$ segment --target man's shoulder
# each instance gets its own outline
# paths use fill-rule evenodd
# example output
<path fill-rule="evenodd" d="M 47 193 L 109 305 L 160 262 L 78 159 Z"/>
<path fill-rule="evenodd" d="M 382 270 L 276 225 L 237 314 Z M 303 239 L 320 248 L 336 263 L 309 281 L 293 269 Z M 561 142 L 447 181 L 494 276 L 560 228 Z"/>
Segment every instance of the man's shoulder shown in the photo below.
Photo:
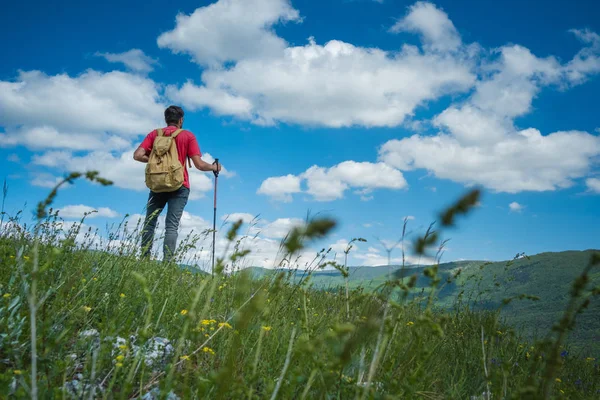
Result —
<path fill-rule="evenodd" d="M 188 130 L 184 129 L 183 129 L 179 135 L 181 136 L 182 135 L 185 137 L 192 139 L 195 139 L 195 137 L 194 133 Z"/>

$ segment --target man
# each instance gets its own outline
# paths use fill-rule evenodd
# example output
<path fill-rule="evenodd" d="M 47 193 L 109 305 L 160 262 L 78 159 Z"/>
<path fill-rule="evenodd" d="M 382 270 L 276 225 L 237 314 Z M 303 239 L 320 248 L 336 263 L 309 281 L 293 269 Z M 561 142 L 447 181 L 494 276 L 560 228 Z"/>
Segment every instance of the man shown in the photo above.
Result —
<path fill-rule="evenodd" d="M 202 160 L 199 145 L 193 133 L 183 129 L 174 139 L 177 148 L 179 161 L 184 169 L 184 183 L 177 191 L 157 193 L 150 190 L 147 206 L 146 216 L 142 233 L 142 257 L 149 257 L 155 233 L 157 219 L 164 207 L 168 205 L 165 226 L 165 237 L 163 247 L 163 260 L 169 260 L 175 252 L 179 225 L 182 214 L 188 200 L 190 191 L 189 173 L 186 167 L 186 159 L 191 159 L 197 170 L 218 172 L 222 169 L 218 163 L 209 164 Z M 174 132 L 183 127 L 184 115 L 183 109 L 177 106 L 172 105 L 165 110 L 164 115 L 167 126 L 163 131 L 165 136 L 169 136 Z M 147 164 L 152 150 L 154 141 L 157 136 L 157 130 L 153 130 L 146 137 L 133 155 L 134 160 Z"/>

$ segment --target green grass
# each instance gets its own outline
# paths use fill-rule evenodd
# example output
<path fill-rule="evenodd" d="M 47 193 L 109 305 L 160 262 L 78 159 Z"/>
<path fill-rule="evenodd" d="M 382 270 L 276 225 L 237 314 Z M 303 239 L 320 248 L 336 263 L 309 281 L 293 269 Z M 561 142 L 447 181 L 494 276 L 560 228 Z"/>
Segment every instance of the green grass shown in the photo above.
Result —
<path fill-rule="evenodd" d="M 436 306 L 452 309 L 459 295 L 466 296 L 472 309 L 485 309 L 496 310 L 501 308 L 503 300 L 523 294 L 538 297 L 536 301 L 527 300 L 515 301 L 502 308 L 500 316 L 506 323 L 518 328 L 519 332 L 530 340 L 535 340 L 537 335 L 544 335 L 549 327 L 559 319 L 569 298 L 570 286 L 585 267 L 593 253 L 599 250 L 550 252 L 500 262 L 466 261 L 443 263 L 439 265 L 440 276 L 447 278 L 460 269 L 462 274 L 454 281 L 446 285 L 436 296 Z M 578 323 L 568 337 L 567 342 L 571 351 L 585 357 L 600 354 L 600 343 L 597 339 L 600 334 L 600 303 L 596 301 L 590 304 L 589 309 L 578 317 Z M 348 281 L 351 288 L 373 291 L 388 280 L 389 269 L 386 265 L 377 267 L 350 267 Z M 344 278 L 338 270 L 322 271 L 318 270 L 312 274 L 311 283 L 314 288 L 325 290 L 344 285 Z M 403 270 L 401 266 L 392 266 L 393 273 L 397 276 L 402 275 L 407 277 L 415 274 L 418 278 L 412 292 L 416 297 L 423 290 L 428 293 L 431 281 L 422 274 L 427 266 L 409 266 Z M 600 286 L 600 272 L 590 273 L 590 285 Z M 260 268 L 253 268 L 253 274 L 259 278 L 274 272 Z M 293 278 L 295 282 L 300 282 L 304 271 L 294 271 Z"/>
<path fill-rule="evenodd" d="M 243 262 L 243 252 L 219 261 L 216 276 L 196 273 L 173 264 L 139 260 L 133 252 L 135 242 L 120 229 L 103 251 L 92 251 L 93 233 L 76 246 L 74 238 L 83 234 L 75 227 L 64 233 L 53 224 L 54 216 L 42 213 L 36 236 L 23 231 L 17 224 L 5 225 L 0 236 L 0 393 L 9 398 L 30 398 L 37 391 L 37 398 L 79 398 L 68 391 L 74 387 L 95 389 L 93 398 L 125 399 L 142 397 L 153 390 L 183 398 L 312 399 L 469 399 L 488 391 L 494 399 L 592 398 L 600 392 L 598 361 L 565 354 L 560 333 L 566 332 L 582 301 L 591 296 L 587 283 L 580 280 L 564 319 L 547 341 L 531 343 L 499 320 L 499 310 L 473 310 L 467 302 L 457 300 L 448 307 L 436 307 L 435 297 L 443 282 L 438 268 L 423 269 L 421 278 L 429 281 L 428 292 L 420 296 L 402 296 L 414 292 L 416 282 L 390 281 L 375 290 L 351 288 L 346 296 L 345 287 L 314 289 L 311 275 L 300 284 L 287 273 L 255 275 L 250 270 L 228 275 L 222 273 L 223 267 L 235 267 Z M 289 257 L 315 239 L 325 236 L 334 223 L 328 220 L 315 220 L 290 233 L 283 246 Z M 158 356 L 145 349 L 159 340 L 170 345 Z M 233 247 L 240 227 L 235 224 L 229 235 Z"/>

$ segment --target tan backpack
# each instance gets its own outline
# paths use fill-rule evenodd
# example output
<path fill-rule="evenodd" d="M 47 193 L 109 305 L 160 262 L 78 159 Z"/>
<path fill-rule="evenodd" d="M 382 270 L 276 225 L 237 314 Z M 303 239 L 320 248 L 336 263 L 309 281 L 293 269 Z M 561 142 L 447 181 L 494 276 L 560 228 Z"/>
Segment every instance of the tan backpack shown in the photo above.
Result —
<path fill-rule="evenodd" d="M 163 129 L 158 129 L 151 153 L 146 168 L 145 177 L 146 185 L 152 192 L 171 192 L 177 190 L 183 185 L 184 179 L 184 168 L 179 160 L 175 138 L 183 129 L 178 129 L 169 136 L 164 136 Z"/>

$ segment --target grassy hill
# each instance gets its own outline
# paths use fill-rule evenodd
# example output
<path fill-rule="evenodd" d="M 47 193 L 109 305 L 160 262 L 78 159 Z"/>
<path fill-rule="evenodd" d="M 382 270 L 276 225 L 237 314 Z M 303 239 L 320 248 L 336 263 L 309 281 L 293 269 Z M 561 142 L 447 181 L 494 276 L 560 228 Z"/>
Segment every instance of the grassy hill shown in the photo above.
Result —
<path fill-rule="evenodd" d="M 511 263 L 492 263 L 479 267 L 476 262 L 447 263 L 435 268 L 417 267 L 379 287 L 388 278 L 389 268 L 352 268 L 347 282 L 350 290 L 337 290 L 346 279 L 330 271 L 321 271 L 304 280 L 300 271 L 278 272 L 250 268 L 228 276 L 221 271 L 243 265 L 244 254 L 234 254 L 218 262 L 214 277 L 178 265 L 139 259 L 135 252 L 135 239 L 119 230 L 104 247 L 89 231 L 78 241 L 80 225 L 74 225 L 67 231 L 44 212 L 52 197 L 38 207 L 38 224 L 29 231 L 15 221 L 0 227 L 0 392 L 5 398 L 200 399 L 226 398 L 269 399 L 497 399 L 596 399 L 600 393 L 600 366 L 595 356 L 568 353 L 563 336 L 570 328 L 578 307 L 568 311 L 558 330 L 545 341 L 531 340 L 505 323 L 496 308 L 503 298 L 527 291 L 541 296 L 534 316 L 528 303 L 512 303 L 502 311 L 531 315 L 526 319 L 548 334 L 552 320 L 565 309 L 570 284 L 587 262 L 589 266 L 600 267 L 600 255 L 580 252 L 541 255 Z M 328 219 L 312 221 L 302 229 L 294 229 L 284 245 L 289 260 L 315 238 L 324 237 L 334 224 Z M 576 306 L 600 292 L 600 288 L 590 291 L 590 283 L 580 279 L 572 298 Z M 577 335 L 582 338 L 598 330 L 592 318 Z M 441 284 L 451 277 L 450 283 L 439 288 L 429 282 L 438 277 Z M 227 234 L 231 245 L 237 237 L 236 226 Z M 587 278 L 595 284 L 599 276 L 593 268 Z M 461 199 L 453 212 L 466 210 Z M 420 301 L 430 292 L 433 302 Z M 452 216 L 444 213 L 443 221 L 452 221 Z"/>
<path fill-rule="evenodd" d="M 502 308 L 501 316 L 510 324 L 518 328 L 532 340 L 536 334 L 545 334 L 560 317 L 567 303 L 572 284 L 588 263 L 593 250 L 579 251 L 549 252 L 502 262 L 466 261 L 443 263 L 439 265 L 439 273 L 443 280 L 450 278 L 460 270 L 460 275 L 450 283 L 446 283 L 436 296 L 436 305 L 452 309 L 460 295 L 461 301 L 468 302 L 473 309 L 500 309 L 504 299 L 525 295 L 538 297 L 540 300 L 515 300 Z M 574 351 L 579 351 L 585 354 L 600 354 L 600 301 L 592 301 L 585 312 L 579 316 L 577 326 L 568 338 Z M 368 290 L 373 290 L 388 281 L 390 266 L 377 266 L 375 267 L 350 267 L 348 280 L 350 288 L 362 288 Z M 431 280 L 424 275 L 425 266 L 406 266 L 404 270 L 398 265 L 390 267 L 394 277 L 405 277 L 405 283 L 412 274 L 417 277 L 416 287 L 411 291 L 415 297 L 423 291 L 428 292 Z M 345 285 L 345 280 L 338 270 L 318 270 L 311 273 L 310 282 L 313 288 L 329 290 Z M 252 268 L 252 275 L 262 277 L 275 272 L 261 268 Z M 288 271 L 296 282 L 306 278 L 305 271 Z M 593 271 L 590 277 L 591 285 L 600 285 L 600 271 Z"/>

